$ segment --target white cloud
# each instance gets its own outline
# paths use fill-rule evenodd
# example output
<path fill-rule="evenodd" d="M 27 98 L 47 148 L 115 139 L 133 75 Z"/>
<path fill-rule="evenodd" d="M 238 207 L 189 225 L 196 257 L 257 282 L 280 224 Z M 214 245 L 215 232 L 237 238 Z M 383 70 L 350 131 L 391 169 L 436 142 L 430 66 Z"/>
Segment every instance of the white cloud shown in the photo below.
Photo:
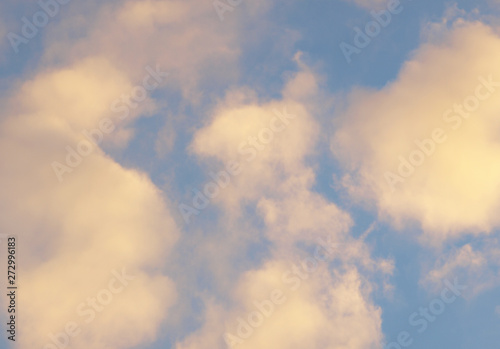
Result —
<path fill-rule="evenodd" d="M 319 132 L 319 128 L 307 105 L 316 92 L 318 83 L 315 74 L 302 65 L 302 69 L 289 80 L 283 89 L 283 98 L 262 103 L 251 93 L 232 92 L 215 110 L 213 116 L 202 129 L 196 132 L 190 149 L 215 171 L 229 161 L 242 161 L 241 171 L 215 199 L 214 204 L 223 210 L 228 222 L 234 223 L 235 231 L 228 233 L 217 248 L 222 251 L 230 250 L 235 241 L 247 239 L 241 232 L 252 218 L 242 217 L 240 208 L 248 206 L 256 207 L 258 216 L 262 220 L 264 237 L 272 243 L 271 251 L 263 263 L 243 273 L 226 293 L 230 300 L 223 305 L 213 299 L 206 299 L 205 321 L 202 327 L 177 345 L 178 349 L 222 347 L 224 335 L 238 332 L 238 317 L 245 318 L 255 310 L 254 301 L 268 300 L 273 289 L 279 289 L 287 294 L 287 300 L 255 330 L 253 334 L 238 345 L 242 348 L 270 347 L 277 348 L 363 348 L 379 344 L 382 340 L 380 311 L 371 300 L 372 287 L 376 284 L 371 278 L 374 274 L 385 276 L 393 271 L 391 261 L 373 260 L 364 242 L 351 239 L 348 232 L 352 225 L 349 215 L 312 190 L 315 178 L 313 169 L 306 164 L 306 159 L 314 154 Z M 318 270 L 294 290 L 290 290 L 290 280 L 285 281 L 292 261 L 307 257 L 299 246 L 299 242 L 314 247 L 322 240 L 343 246 L 332 256 L 341 266 L 331 271 L 327 262 L 319 263 Z M 246 149 L 250 143 L 248 138 L 263 135 L 284 110 L 293 115 L 281 131 L 274 134 L 273 140 L 252 146 L 255 151 L 242 154 L 238 149 Z"/>
<path fill-rule="evenodd" d="M 484 80 L 500 81 L 500 68 L 495 59 L 500 51 L 500 39 L 491 28 L 481 23 L 458 20 L 449 29 L 441 28 L 444 32 L 433 41 L 423 44 L 404 65 L 397 79 L 379 90 L 356 89 L 348 97 L 337 121 L 338 127 L 332 142 L 332 150 L 348 173 L 340 181 L 356 199 L 375 203 L 381 217 L 400 229 L 416 221 L 425 231 L 426 239 L 435 243 L 461 234 L 489 232 L 500 224 L 497 213 L 500 202 L 500 167 L 497 160 L 500 155 L 498 132 L 500 125 L 497 115 L 500 108 L 500 90 L 497 85 L 485 86 Z M 446 134 L 437 138 L 446 140 L 441 144 L 427 145 L 429 150 L 423 161 L 418 156 L 419 146 L 414 142 L 430 138 L 438 127 Z M 410 154 L 415 164 L 424 163 L 405 175 L 401 157 L 409 161 Z M 472 111 L 469 117 L 460 117 L 457 111 L 450 110 L 465 102 Z M 387 178 L 389 172 L 399 176 L 394 191 Z M 484 97 L 475 105 L 477 93 Z"/>
<path fill-rule="evenodd" d="M 370 287 L 354 269 L 331 276 L 324 266 L 320 266 L 318 271 L 299 282 L 297 276 L 291 278 L 287 264 L 281 261 L 271 261 L 258 270 L 247 272 L 240 280 L 234 296 L 238 306 L 229 312 L 219 307 L 215 313 L 213 302 L 209 302 L 204 328 L 177 345 L 177 349 L 209 348 L 226 346 L 231 343 L 239 343 L 234 347 L 245 348 L 252 348 L 269 346 L 277 349 L 310 347 L 315 348 L 337 348 L 341 347 L 351 349 L 364 348 L 381 343 L 381 310 L 372 305 L 369 299 Z M 288 281 L 283 282 L 283 275 L 287 275 Z M 271 306 L 272 298 L 279 301 Z"/>
<path fill-rule="evenodd" d="M 67 322 L 76 322 L 82 331 L 71 343 L 71 348 L 128 348 L 154 339 L 159 324 L 166 316 L 176 297 L 175 285 L 169 278 L 152 268 L 161 267 L 165 257 L 177 239 L 178 231 L 168 209 L 159 192 L 145 174 L 119 166 L 99 148 L 89 155 L 59 183 L 51 166 L 52 161 L 64 162 L 67 146 L 75 147 L 77 142 L 83 138 L 81 131 L 86 128 L 95 128 L 100 119 L 110 117 L 117 121 L 110 109 L 111 102 L 132 84 L 129 78 L 102 59 L 91 59 L 67 68 L 39 73 L 30 81 L 24 83 L 5 101 L 0 128 L 0 161 L 2 167 L 0 184 L 2 215 L 0 219 L 0 230 L 19 234 L 20 264 L 22 268 L 22 281 L 19 302 L 22 306 L 19 327 L 25 329 L 18 339 L 21 347 L 39 347 L 50 342 L 49 334 L 62 333 Z M 124 269 L 136 278 L 88 325 L 77 311 L 78 305 L 107 287 L 113 270 L 120 272 Z"/>
<path fill-rule="evenodd" d="M 201 78 L 209 76 L 212 84 L 218 81 L 225 81 L 237 75 L 235 62 L 239 55 L 238 32 L 235 28 L 235 24 L 219 22 L 211 2 L 201 2 L 194 0 L 183 1 L 173 0 L 164 1 L 156 0 L 128 0 L 128 1 L 103 4 L 99 3 L 83 6 L 78 4 L 71 15 L 61 18 L 61 23 L 47 34 L 47 48 L 44 55 L 44 61 L 53 64 L 69 64 L 88 56 L 100 56 L 114 62 L 135 81 L 141 78 L 143 66 L 157 64 L 170 75 L 166 84 L 182 90 L 185 98 L 197 104 L 200 94 L 198 87 Z M 75 40 L 75 32 L 80 33 Z"/>

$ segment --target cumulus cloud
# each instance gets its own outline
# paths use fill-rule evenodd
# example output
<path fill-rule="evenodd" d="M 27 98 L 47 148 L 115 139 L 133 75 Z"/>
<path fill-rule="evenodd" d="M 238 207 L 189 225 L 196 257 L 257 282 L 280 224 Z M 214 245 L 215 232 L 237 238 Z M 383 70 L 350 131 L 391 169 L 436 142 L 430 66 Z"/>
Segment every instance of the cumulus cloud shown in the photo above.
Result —
<path fill-rule="evenodd" d="M 104 137 L 115 138 L 124 128 L 110 108 L 113 100 L 132 85 L 130 78 L 104 59 L 89 59 L 63 69 L 52 69 L 38 74 L 5 97 L 0 126 L 1 199 L 0 203 L 3 213 L 0 219 L 0 227 L 2 231 L 18 234 L 22 261 L 22 290 L 19 294 L 22 313 L 19 326 L 25 330 L 19 341 L 21 347 L 40 347 L 45 344 L 52 349 L 50 335 L 63 334 L 68 323 L 76 323 L 81 333 L 71 340 L 71 348 L 128 348 L 154 339 L 159 324 L 165 317 L 176 296 L 175 284 L 158 270 L 178 237 L 178 231 L 167 206 L 159 192 L 145 174 L 121 166 L 107 156 L 99 146 L 93 144 L 94 151 L 80 159 L 80 164 L 64 175 L 60 183 L 50 164 L 56 161 L 64 163 L 70 146 L 77 152 L 79 142 L 85 139 L 82 130 L 97 128 L 100 120 L 109 117 L 117 129 Z M 110 280 L 123 272 L 135 278 L 107 305 L 94 311 L 95 318 L 82 317 L 80 312 L 93 309 L 87 302 L 109 287 Z M 143 111 L 155 103 L 145 102 Z M 139 110 L 130 116 L 130 120 L 139 115 Z"/>
<path fill-rule="evenodd" d="M 237 17 L 261 15 L 270 6 L 265 1 L 256 1 L 242 7 L 240 12 L 224 23 L 220 22 L 211 2 L 185 1 L 130 0 L 101 2 L 69 3 L 62 14 L 36 37 L 44 44 L 40 66 L 27 73 L 26 81 L 12 88 L 3 101 L 7 107 L 1 111 L 1 190 L 4 195 L 0 201 L 4 214 L 0 219 L 1 231 L 19 232 L 23 251 L 23 291 L 20 302 L 25 308 L 20 326 L 27 330 L 21 341 L 22 347 L 50 346 L 50 334 L 63 334 L 68 323 L 75 322 L 83 332 L 71 340 L 71 348 L 134 347 L 155 340 L 160 322 L 165 320 L 178 296 L 175 283 L 161 271 L 179 234 L 169 209 L 169 203 L 143 172 L 123 167 L 105 153 L 108 145 L 125 147 L 133 136 L 133 122 L 139 117 L 158 112 L 166 103 L 147 97 L 123 119 L 113 106 L 115 101 L 130 93 L 145 74 L 147 65 L 170 74 L 163 87 L 181 90 L 186 102 L 197 104 L 201 97 L 199 86 L 206 77 L 211 85 L 237 76 L 235 61 L 239 54 L 238 32 L 240 23 Z M 91 307 L 87 302 L 107 289 L 111 279 L 124 270 L 135 278 L 101 311 L 96 311 L 96 318 L 87 323 L 78 310 L 81 304 Z M 106 117 L 115 128 L 86 156 L 77 155 L 80 143 L 88 138 L 82 131 L 96 129 Z M 157 155 L 162 156 L 172 150 L 176 136 L 167 120 L 156 144 Z M 60 183 L 51 166 L 55 161 L 66 166 Z M 68 159 L 78 162 L 77 166 L 67 165 Z"/>
<path fill-rule="evenodd" d="M 339 108 L 336 123 L 338 127 L 331 144 L 332 151 L 347 171 L 339 181 L 355 199 L 375 203 L 381 218 L 401 229 L 417 222 L 423 229 L 427 240 L 435 243 L 464 234 L 490 232 L 499 225 L 500 167 L 497 160 L 500 154 L 498 113 L 500 109 L 500 68 L 495 59 L 500 52 L 500 39 L 494 29 L 484 24 L 457 19 L 453 24 L 441 28 L 441 35 L 433 35 L 432 40 L 422 44 L 404 65 L 396 79 L 379 90 L 357 88 L 348 95 L 344 105 Z"/>
<path fill-rule="evenodd" d="M 316 139 L 319 133 L 319 127 L 307 107 L 306 101 L 313 96 L 317 88 L 316 76 L 306 69 L 301 71 L 287 82 L 283 90 L 283 99 L 260 103 L 254 92 L 244 89 L 229 92 L 226 97 L 215 109 L 212 117 L 201 130 L 197 131 L 190 148 L 192 152 L 200 157 L 223 166 L 234 161 L 240 165 L 239 174 L 232 178 L 232 185 L 224 189 L 214 201 L 222 204 L 227 212 L 233 212 L 243 203 L 257 200 L 268 190 L 284 195 L 295 186 L 312 186 L 314 174 L 304 164 L 304 158 L 314 154 Z M 298 55 L 295 60 L 301 65 Z"/>
<path fill-rule="evenodd" d="M 108 145 L 125 146 L 133 136 L 133 121 L 139 117 L 152 114 L 165 106 L 148 96 L 123 119 L 113 106 L 113 102 L 129 94 L 145 74 L 147 65 L 170 74 L 165 83 L 169 88 L 179 89 L 188 102 L 197 103 L 200 97 L 198 85 L 207 76 L 211 82 L 228 80 L 238 73 L 234 64 L 239 53 L 237 16 L 221 24 L 211 2 L 181 1 L 132 0 L 122 1 L 71 3 L 59 17 L 38 35 L 44 46 L 40 67 L 29 72 L 27 81 L 13 87 L 3 101 L 7 107 L 1 113 L 1 190 L 4 194 L 0 202 L 4 214 L 0 219 L 1 231 L 19 232 L 23 251 L 23 291 L 20 301 L 24 308 L 21 327 L 27 330 L 21 341 L 22 347 L 36 347 L 50 342 L 49 335 L 63 333 L 68 322 L 76 322 L 83 332 L 71 340 L 71 348 L 126 348 L 144 344 L 155 339 L 159 324 L 166 318 L 177 296 L 175 283 L 160 271 L 179 235 L 167 202 L 145 173 L 122 166 L 108 156 L 104 150 Z M 77 308 L 107 288 L 111 278 L 124 270 L 135 279 L 87 324 Z M 79 144 L 88 138 L 81 131 L 96 129 L 106 117 L 115 128 L 86 156 L 69 154 L 68 147 L 77 152 Z M 162 157 L 172 149 L 177 134 L 166 129 L 173 125 L 167 120 L 156 144 L 157 153 Z M 244 16 L 260 16 L 269 6 L 262 0 L 245 6 Z M 56 161 L 66 166 L 68 158 L 80 164 L 66 167 L 61 184 L 51 165 Z"/>
<path fill-rule="evenodd" d="M 211 302 L 206 313 L 206 322 L 203 328 L 189 337 L 184 342 L 177 345 L 178 349 L 235 347 L 244 348 L 266 347 L 270 346 L 277 349 L 310 347 L 315 348 L 337 348 L 342 347 L 352 349 L 369 347 L 381 342 L 381 311 L 369 302 L 369 287 L 354 269 L 331 275 L 324 266 L 302 282 L 298 276 L 290 277 L 289 265 L 281 261 L 272 261 L 265 265 L 261 269 L 247 272 L 241 279 L 236 290 L 234 300 L 239 306 L 230 312 L 219 308 L 214 314 L 212 310 L 214 306 Z"/>
<path fill-rule="evenodd" d="M 352 239 L 349 234 L 352 222 L 348 214 L 312 190 L 315 180 L 314 170 L 307 164 L 308 157 L 314 156 L 319 130 L 318 124 L 307 106 L 317 89 L 318 84 L 316 75 L 303 66 L 296 56 L 301 70 L 284 85 L 281 99 L 262 102 L 250 91 L 233 91 L 216 107 L 212 118 L 194 136 L 190 149 L 213 170 L 218 170 L 229 162 L 240 162 L 241 172 L 230 179 L 231 183 L 220 191 L 213 203 L 223 210 L 231 219 L 246 224 L 252 221 L 241 216 L 241 207 L 255 207 L 263 225 L 264 239 L 272 244 L 271 250 L 262 263 L 242 273 L 227 293 L 229 304 L 223 304 L 213 299 L 206 299 L 205 321 L 200 329 L 176 345 L 178 349 L 218 347 L 235 344 L 242 348 L 271 346 L 275 348 L 301 348 L 305 346 L 316 348 L 364 348 L 382 342 L 380 309 L 373 305 L 371 298 L 373 275 L 389 275 L 392 271 L 391 261 L 372 259 L 368 248 L 362 241 Z M 314 250 L 321 242 L 336 249 L 331 258 L 337 261 L 337 268 L 331 269 L 328 261 L 315 261 L 317 268 L 301 279 L 290 270 L 303 259 L 313 263 L 314 259 L 303 249 L 304 245 Z M 273 314 L 262 319 L 262 324 L 246 330 L 253 333 L 246 338 L 240 319 L 247 321 L 256 307 L 255 303 L 270 299 L 277 289 L 287 301 L 274 303 Z M 223 241 L 219 246 L 222 251 L 228 248 Z"/>
<path fill-rule="evenodd" d="M 44 53 L 44 61 L 51 64 L 63 63 L 68 64 L 88 56 L 100 56 L 114 62 L 121 70 L 125 71 L 135 80 L 141 78 L 141 71 L 145 65 L 158 65 L 170 74 L 166 85 L 181 89 L 185 98 L 196 103 L 200 97 L 199 85 L 201 79 L 209 77 L 213 85 L 217 81 L 226 81 L 237 75 L 235 63 L 239 54 L 238 31 L 234 23 L 219 21 L 211 2 L 167 0 L 129 0 L 115 2 L 83 4 L 76 4 L 71 15 L 61 18 L 61 23 L 47 34 L 47 47 Z"/>
<path fill-rule="evenodd" d="M 317 126 L 311 122 L 311 117 L 302 105 L 292 101 L 282 102 L 277 101 L 261 106 L 254 104 L 247 104 L 227 105 L 217 112 L 214 120 L 205 128 L 199 131 L 195 136 L 192 146 L 193 151 L 202 156 L 214 158 L 222 163 L 234 161 L 241 165 L 241 173 L 233 179 L 234 185 L 223 191 L 217 200 L 225 202 L 227 208 L 235 207 L 233 203 L 239 203 L 245 200 L 254 200 L 260 197 L 261 193 L 267 189 L 275 187 L 281 180 L 294 174 L 300 177 L 300 173 L 304 174 L 302 158 L 309 150 L 317 130 Z"/>

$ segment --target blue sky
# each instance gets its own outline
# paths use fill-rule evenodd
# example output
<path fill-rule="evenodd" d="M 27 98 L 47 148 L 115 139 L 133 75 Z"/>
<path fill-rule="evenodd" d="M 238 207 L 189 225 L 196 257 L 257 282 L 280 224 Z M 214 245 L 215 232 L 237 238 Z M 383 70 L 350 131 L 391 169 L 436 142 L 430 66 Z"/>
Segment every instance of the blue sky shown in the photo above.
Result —
<path fill-rule="evenodd" d="M 21 244 L 17 348 L 171 348 L 176 349 L 237 348 L 397 349 L 402 348 L 497 348 L 500 337 L 498 210 L 500 206 L 499 111 L 500 3 L 495 0 L 450 2 L 403 0 L 384 26 L 374 22 L 374 13 L 386 15 L 398 4 L 391 0 L 281 1 L 190 1 L 159 0 L 32 2 L 1 3 L 0 43 L 0 141 L 1 231 L 15 231 Z M 33 38 L 23 38 L 22 22 L 42 10 L 40 4 L 50 4 L 53 14 Z M 379 30 L 366 47 L 355 46 L 356 27 L 364 31 L 371 21 Z M 324 262 L 314 253 L 327 238 L 335 246 Z M 314 271 L 296 274 L 294 268 L 314 260 Z M 345 43 L 358 52 L 346 59 L 340 44 Z M 134 276 L 122 284 L 116 273 L 123 270 Z M 13 32 L 26 42 L 11 45 Z M 12 347 L 4 332 L 0 348 Z M 214 4 L 230 9 L 219 16 Z M 283 297 L 271 297 L 273 289 L 285 292 Z M 78 325 L 73 336 L 67 329 L 69 323 Z M 83 134 L 94 131 L 94 144 Z M 128 112 L 120 118 L 116 105 Z"/>

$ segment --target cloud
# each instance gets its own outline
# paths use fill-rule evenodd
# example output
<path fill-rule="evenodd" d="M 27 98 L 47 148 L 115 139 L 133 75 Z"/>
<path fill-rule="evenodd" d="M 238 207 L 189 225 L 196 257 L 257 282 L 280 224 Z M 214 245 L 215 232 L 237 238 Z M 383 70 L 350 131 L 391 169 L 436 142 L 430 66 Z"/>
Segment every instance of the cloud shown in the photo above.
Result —
<path fill-rule="evenodd" d="M 169 209 L 169 202 L 144 173 L 121 166 L 106 154 L 107 145 L 125 146 L 133 136 L 133 120 L 159 111 L 165 104 L 148 97 L 123 120 L 112 109 L 113 102 L 130 92 L 145 75 L 147 66 L 157 67 L 170 74 L 163 87 L 181 90 L 184 99 L 195 104 L 201 99 L 200 86 L 206 78 L 212 86 L 216 81 L 226 81 L 237 75 L 235 62 L 239 54 L 237 20 L 220 23 L 210 1 L 124 1 L 70 3 L 57 21 L 46 27 L 39 38 L 45 43 L 40 66 L 29 73 L 27 81 L 12 88 L 4 102 L 7 107 L 2 111 L 0 128 L 2 152 L 0 156 L 2 173 L 0 189 L 4 195 L 0 205 L 4 209 L 0 224 L 1 230 L 19 232 L 25 257 L 23 261 L 23 291 L 20 301 L 26 308 L 20 324 L 28 333 L 20 339 L 22 347 L 36 347 L 50 342 L 49 335 L 63 333 L 68 322 L 77 322 L 83 332 L 71 341 L 71 348 L 135 347 L 154 340 L 160 325 L 167 317 L 178 296 L 175 283 L 161 272 L 179 233 Z M 79 142 L 86 139 L 82 131 L 96 128 L 104 118 L 110 118 L 116 129 L 104 136 L 103 146 L 93 146 L 93 151 L 59 183 L 51 165 L 56 160 L 64 165 L 68 156 L 67 146 L 77 150 Z M 136 278 L 89 324 L 77 312 L 78 306 L 105 289 L 116 271 L 123 269 Z M 177 134 L 166 130 L 172 124 L 167 120 L 155 146 L 160 157 L 171 151 Z M 261 15 L 268 5 L 261 1 L 247 5 L 239 17 Z"/>
<path fill-rule="evenodd" d="M 19 301 L 22 306 L 19 326 L 26 332 L 18 338 L 21 347 L 40 347 L 51 342 L 50 335 L 64 333 L 66 324 L 75 322 L 82 332 L 71 340 L 71 348 L 128 348 L 154 339 L 159 325 L 176 299 L 175 283 L 160 272 L 164 260 L 177 239 L 179 233 L 168 207 L 158 190 L 144 173 L 122 167 L 105 154 L 100 147 L 94 145 L 94 151 L 82 160 L 80 165 L 65 175 L 63 183 L 59 182 L 51 166 L 53 160 L 64 163 L 68 146 L 76 148 L 76 144 L 84 138 L 82 130 L 96 127 L 100 119 L 108 117 L 116 123 L 117 130 L 107 136 L 112 139 L 124 128 L 109 107 L 113 101 L 132 86 L 130 78 L 104 59 L 87 59 L 63 69 L 53 69 L 41 72 L 15 89 L 4 100 L 5 107 L 1 112 L 0 134 L 1 192 L 0 206 L 4 213 L 0 219 L 0 230 L 19 234 L 19 263 L 22 267 L 22 280 Z M 94 311 L 96 318 L 89 321 L 78 312 L 79 306 L 108 288 L 115 271 L 119 273 L 123 271 L 135 278 L 101 310 Z M 150 101 L 130 115 L 130 119 L 137 118 L 139 112 L 155 105 Z"/>
<path fill-rule="evenodd" d="M 229 92 L 224 100 L 215 108 L 212 118 L 194 135 L 191 149 L 211 171 L 218 171 L 231 161 L 241 162 L 241 172 L 230 179 L 231 183 L 222 189 L 212 202 L 223 212 L 220 222 L 229 222 L 228 230 L 217 246 L 220 251 L 234 250 L 234 246 L 242 247 L 234 241 L 248 241 L 248 237 L 241 232 L 256 219 L 241 214 L 243 208 L 255 208 L 262 237 L 256 237 L 261 244 L 267 242 L 271 244 L 270 250 L 260 263 L 242 272 L 235 282 L 224 282 L 225 303 L 205 296 L 205 319 L 200 329 L 177 343 L 177 349 L 221 347 L 232 341 L 242 348 L 270 347 L 277 348 L 364 348 L 382 341 L 380 309 L 373 305 L 370 294 L 377 283 L 371 278 L 375 275 L 384 277 L 392 272 L 391 261 L 372 259 L 368 248 L 362 240 L 354 240 L 348 235 L 353 223 L 348 214 L 312 190 L 315 180 L 314 172 L 308 161 L 316 152 L 319 127 L 309 107 L 319 86 L 317 76 L 300 62 L 299 55 L 297 61 L 300 68 L 284 85 L 281 99 L 259 102 L 254 92 L 243 89 Z M 320 262 L 316 271 L 306 278 L 296 287 L 297 280 L 290 280 L 293 264 L 311 257 L 305 250 L 314 249 L 322 242 L 330 246 L 343 246 L 334 252 L 332 257 L 338 264 L 331 270 L 328 262 Z M 247 321 L 258 303 L 269 300 L 273 290 L 281 290 L 288 300 L 273 306 L 273 314 L 265 317 L 248 338 L 238 335 L 239 317 Z M 240 337 L 229 339 L 228 334 Z M 229 258 L 225 265 L 232 265 Z"/>
<path fill-rule="evenodd" d="M 314 145 L 319 132 L 319 127 L 308 110 L 305 101 L 316 92 L 316 78 L 312 72 L 306 70 L 300 72 L 288 81 L 283 91 L 283 98 L 260 104 L 253 91 L 242 89 L 229 92 L 226 97 L 215 109 L 211 118 L 202 129 L 195 133 L 190 149 L 198 156 L 220 166 L 234 161 L 240 165 L 240 173 L 232 179 L 232 185 L 224 189 L 214 200 L 224 206 L 226 212 L 236 212 L 242 203 L 259 199 L 266 191 L 279 192 L 283 195 L 294 186 L 293 181 L 298 185 L 312 186 L 313 177 L 311 170 L 304 166 L 304 158 L 315 153 Z"/>
<path fill-rule="evenodd" d="M 436 262 L 425 270 L 424 277 L 421 282 L 425 287 L 434 292 L 440 289 L 444 280 L 451 280 L 457 278 L 469 288 L 465 291 L 465 296 L 470 298 L 476 296 L 480 293 L 497 287 L 500 283 L 500 275 L 498 272 L 500 251 L 500 247 L 497 239 L 491 238 L 486 238 L 478 244 L 467 244 L 461 247 L 452 247 L 450 251 L 442 252 Z"/>
<path fill-rule="evenodd" d="M 239 305 L 234 311 L 226 312 L 219 308 L 215 313 L 212 304 L 208 306 L 205 325 L 199 332 L 192 335 L 175 348 L 180 349 L 209 348 L 226 346 L 231 342 L 243 349 L 269 346 L 278 349 L 302 348 L 306 346 L 314 348 L 336 348 L 343 347 L 351 349 L 364 348 L 381 342 L 381 310 L 370 303 L 368 296 L 370 289 L 355 270 L 351 270 L 331 276 L 324 266 L 300 285 L 297 289 L 292 290 L 297 284 L 287 284 L 282 281 L 289 268 L 284 262 L 274 261 L 268 263 L 258 270 L 248 272 L 242 276 L 235 293 L 235 300 Z M 271 305 L 271 298 L 278 302 Z"/>
<path fill-rule="evenodd" d="M 337 129 L 331 143 L 332 151 L 344 167 L 346 174 L 339 181 L 355 199 L 374 203 L 381 218 L 388 221 L 399 230 L 417 222 L 424 230 L 427 241 L 435 243 L 464 234 L 488 232 L 499 226 L 500 168 L 496 160 L 500 155 L 498 112 L 500 108 L 500 68 L 494 58 L 500 53 L 500 39 L 493 29 L 479 22 L 470 22 L 458 19 L 430 41 L 422 44 L 404 65 L 396 79 L 379 90 L 355 89 L 346 98 L 337 115 Z"/>
<path fill-rule="evenodd" d="M 211 2 L 204 3 L 194 0 L 183 1 L 173 0 L 164 1 L 156 0 L 129 0 L 124 2 L 94 3 L 76 6 L 71 14 L 64 17 L 59 25 L 47 34 L 47 44 L 43 60 L 49 64 L 69 64 L 88 56 L 100 56 L 114 62 L 134 80 L 141 78 L 140 73 L 144 66 L 157 64 L 170 75 L 166 85 L 181 89 L 185 98 L 197 104 L 201 97 L 199 86 L 202 80 L 208 77 L 213 85 L 217 81 L 226 81 L 237 76 L 236 63 L 239 54 L 238 33 L 233 22 L 220 23 Z"/>

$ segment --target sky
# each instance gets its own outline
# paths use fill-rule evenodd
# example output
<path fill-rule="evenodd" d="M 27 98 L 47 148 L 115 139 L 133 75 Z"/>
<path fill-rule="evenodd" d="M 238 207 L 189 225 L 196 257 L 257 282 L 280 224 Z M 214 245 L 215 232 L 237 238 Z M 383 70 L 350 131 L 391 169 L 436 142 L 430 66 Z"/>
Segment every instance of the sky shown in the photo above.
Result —
<path fill-rule="evenodd" d="M 1 322 L 0 348 L 92 349 L 369 349 L 498 348 L 500 337 L 500 64 L 500 4 L 499 0 L 455 1 L 417 0 L 321 0 L 313 1 L 181 0 L 5 0 L 0 3 L 0 201 Z M 9 296 L 8 260 L 15 260 L 15 292 Z"/>

